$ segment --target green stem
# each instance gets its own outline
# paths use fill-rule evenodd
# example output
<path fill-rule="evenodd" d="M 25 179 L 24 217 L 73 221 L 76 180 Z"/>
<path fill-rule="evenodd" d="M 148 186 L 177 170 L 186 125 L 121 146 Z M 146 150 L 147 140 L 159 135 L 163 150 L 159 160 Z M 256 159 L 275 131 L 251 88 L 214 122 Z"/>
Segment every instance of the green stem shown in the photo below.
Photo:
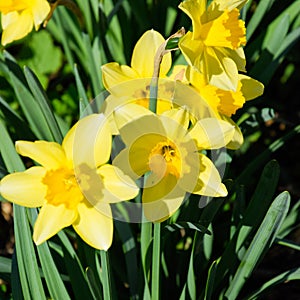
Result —
<path fill-rule="evenodd" d="M 109 259 L 107 251 L 101 250 L 100 253 L 101 262 L 102 272 L 102 276 L 103 294 L 103 299 L 106 300 L 110 300 L 112 299 L 112 295 L 110 278 L 109 263 Z"/>
<path fill-rule="evenodd" d="M 161 224 L 159 223 L 154 223 L 154 230 L 153 243 L 152 264 L 152 283 L 151 290 L 152 300 L 158 300 L 159 298 L 159 294 L 160 288 L 159 290 L 160 272 L 160 234 Z"/>

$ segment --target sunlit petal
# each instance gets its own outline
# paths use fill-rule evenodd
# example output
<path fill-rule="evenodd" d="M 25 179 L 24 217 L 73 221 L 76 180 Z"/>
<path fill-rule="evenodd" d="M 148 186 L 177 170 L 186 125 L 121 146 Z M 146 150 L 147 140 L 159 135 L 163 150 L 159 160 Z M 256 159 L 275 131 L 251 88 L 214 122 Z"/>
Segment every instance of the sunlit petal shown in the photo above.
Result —
<path fill-rule="evenodd" d="M 86 202 L 83 202 L 78 205 L 78 216 L 77 220 L 73 224 L 74 229 L 83 240 L 88 244 L 93 247 L 97 249 L 103 250 L 107 250 L 111 246 L 113 235 L 113 223 L 111 209 L 109 204 L 101 203 L 101 211 L 98 210 L 91 206 Z"/>
<path fill-rule="evenodd" d="M 57 143 L 53 142 L 41 141 L 30 142 L 26 141 L 16 141 L 16 148 L 17 152 L 23 156 L 29 157 L 43 166 L 47 169 L 56 169 L 60 167 L 66 163 L 66 157 L 62 147 Z"/>
<path fill-rule="evenodd" d="M 26 36 L 31 31 L 33 27 L 33 22 L 32 17 L 29 10 L 25 10 L 24 11 L 20 13 L 16 12 L 11 12 L 7 14 L 2 14 L 1 19 L 2 24 L 3 28 L 2 37 L 2 44 L 5 45 L 15 40 L 20 39 Z"/>
<path fill-rule="evenodd" d="M 34 226 L 34 231 L 33 236 L 34 242 L 38 245 L 42 243 L 57 233 L 62 229 L 71 225 L 75 220 L 77 216 L 77 212 L 74 210 L 66 209 L 66 206 L 62 204 L 58 206 L 51 205 L 46 203 L 44 204 L 39 213 L 38 217 Z"/>
<path fill-rule="evenodd" d="M 48 2 L 44 0 L 36 0 L 36 4 L 32 9 L 33 18 L 36 30 L 38 29 L 40 24 L 45 20 L 50 11 L 50 6 Z"/>
<path fill-rule="evenodd" d="M 119 130 L 123 140 L 126 145 L 130 145 L 139 137 L 150 134 L 154 134 L 164 136 L 166 136 L 165 130 L 160 119 L 156 115 L 152 114 L 148 114 L 141 117 L 128 123 L 121 128 Z M 121 117 L 121 111 L 118 110 L 115 114 L 115 119 L 119 128 L 119 121 Z"/>
<path fill-rule="evenodd" d="M 250 100 L 256 98 L 261 95 L 263 94 L 264 89 L 264 85 L 260 82 L 248 76 L 240 74 L 239 77 L 240 80 L 242 85 L 241 87 L 241 91 L 244 96 L 246 100 Z"/>
<path fill-rule="evenodd" d="M 221 179 L 218 171 L 210 159 L 209 159 L 204 155 L 200 154 L 200 162 L 201 166 L 200 168 L 200 172 L 197 184 L 193 192 L 193 193 L 206 196 L 215 197 L 225 197 L 227 194 L 227 190 L 225 186 L 221 181 Z"/>
<path fill-rule="evenodd" d="M 246 0 L 214 0 L 213 2 L 217 7 L 218 5 L 219 10 L 223 10 L 222 11 L 226 9 L 231 10 L 235 8 L 241 9 L 245 4 L 248 1 Z"/>
<path fill-rule="evenodd" d="M 73 145 L 73 154 L 75 167 L 83 163 L 93 169 L 107 162 L 109 159 L 111 151 L 112 139 L 110 128 L 108 121 L 103 114 L 94 114 L 83 118 L 84 119 L 79 120 L 76 128 L 74 133 L 69 136 L 64 144 L 63 144 L 70 156 L 70 150 L 72 150 L 72 143 Z"/>
<path fill-rule="evenodd" d="M 114 86 L 121 84 L 123 82 L 137 78 L 138 78 L 138 73 L 133 69 L 128 66 L 124 65 L 120 65 L 115 62 L 111 62 L 113 63 L 108 63 L 104 65 L 101 67 L 102 73 L 102 80 L 104 85 L 107 90 L 109 90 Z"/>
<path fill-rule="evenodd" d="M 137 149 L 133 152 L 131 149 L 127 148 L 123 150 L 115 157 L 113 161 L 113 165 L 117 166 L 120 169 L 126 174 L 131 177 L 131 178 L 136 179 L 143 175 L 144 174 L 149 170 L 148 161 L 150 150 L 146 148 Z"/>
<path fill-rule="evenodd" d="M 152 116 L 153 114 L 150 110 L 140 105 L 129 103 L 131 104 L 121 105 L 116 108 L 113 115 L 118 128 L 120 129 L 125 125 L 132 121 L 137 119 L 143 116 Z"/>
<path fill-rule="evenodd" d="M 169 217 L 179 208 L 182 203 L 184 199 L 185 193 L 177 184 L 177 179 L 171 175 L 163 177 L 160 181 L 157 182 L 157 179 L 154 174 L 150 174 L 146 179 L 145 186 L 142 197 L 143 204 L 144 214 L 147 220 L 154 222 L 156 221 L 161 222 Z"/>
<path fill-rule="evenodd" d="M 98 169 L 98 173 L 102 178 L 104 186 L 104 196 L 103 201 L 108 203 L 112 203 L 119 202 L 123 200 L 129 200 L 134 198 L 138 195 L 139 190 L 135 183 L 130 177 L 125 175 L 120 169 L 114 166 L 110 165 L 104 165 Z M 111 195 L 105 195 L 106 189 Z"/>
<path fill-rule="evenodd" d="M 156 53 L 158 49 L 165 41 L 161 34 L 153 30 L 149 30 L 144 33 L 135 46 L 132 56 L 131 64 L 132 68 L 138 72 L 141 77 L 152 77 L 154 69 L 154 61 Z M 160 67 L 160 76 L 166 75 L 169 70 L 171 66 L 171 54 L 169 53 L 163 57 Z"/>
<path fill-rule="evenodd" d="M 219 120 L 212 118 L 209 118 L 198 121 L 189 133 L 191 137 L 196 141 L 199 149 L 218 149 L 225 146 L 232 140 L 234 133 L 234 127 L 227 122 Z"/>
<path fill-rule="evenodd" d="M 33 167 L 23 172 L 19 172 L 10 174 L 4 177 L 0 182 L 0 194 L 7 200 L 19 205 L 29 207 L 39 207 L 43 205 L 45 201 L 46 190 L 46 186 L 42 183 L 42 179 L 45 174 L 46 170 L 42 167 Z"/>
<path fill-rule="evenodd" d="M 226 148 L 230 149 L 235 150 L 240 148 L 244 141 L 243 135 L 238 125 L 230 118 L 226 116 L 222 115 L 222 119 L 234 126 L 234 134 L 231 141 L 226 145 Z"/>

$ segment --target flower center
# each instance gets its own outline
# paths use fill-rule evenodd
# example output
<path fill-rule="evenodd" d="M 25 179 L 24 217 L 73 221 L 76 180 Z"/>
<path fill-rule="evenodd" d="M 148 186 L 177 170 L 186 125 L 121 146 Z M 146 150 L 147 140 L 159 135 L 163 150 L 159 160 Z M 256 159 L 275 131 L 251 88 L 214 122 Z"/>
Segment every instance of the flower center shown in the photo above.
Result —
<path fill-rule="evenodd" d="M 61 169 L 47 171 L 41 182 L 47 186 L 47 190 L 46 199 L 48 203 L 54 205 L 59 206 L 57 205 L 63 204 L 69 209 L 75 209 L 79 202 L 83 201 L 83 196 L 81 192 L 75 177 L 73 170 L 66 168 L 59 168 Z"/>
<path fill-rule="evenodd" d="M 165 142 L 159 142 L 151 151 L 149 158 L 149 169 L 161 178 L 170 174 L 171 174 L 178 178 L 180 177 L 181 169 L 181 160 L 179 152 L 174 143 L 169 141 Z"/>

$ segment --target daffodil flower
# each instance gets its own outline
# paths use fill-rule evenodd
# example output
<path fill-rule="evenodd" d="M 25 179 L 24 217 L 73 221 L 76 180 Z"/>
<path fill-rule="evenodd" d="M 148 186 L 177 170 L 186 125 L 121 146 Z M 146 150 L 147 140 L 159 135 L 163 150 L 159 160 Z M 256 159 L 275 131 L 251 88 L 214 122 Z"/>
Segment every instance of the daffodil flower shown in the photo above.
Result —
<path fill-rule="evenodd" d="M 193 32 L 188 32 L 179 40 L 179 47 L 188 63 L 196 68 L 204 77 L 207 83 L 214 85 L 224 90 L 231 90 L 236 91 L 238 87 L 238 70 L 245 71 L 245 58 L 242 46 L 246 44 L 245 28 L 244 21 L 239 19 L 239 9 L 247 0 L 230 1 L 218 0 L 213 0 L 207 8 L 207 0 L 186 0 L 179 5 L 179 8 L 185 12 L 192 20 Z"/>
<path fill-rule="evenodd" d="M 202 99 L 211 107 L 214 112 L 216 117 L 224 120 L 235 126 L 235 134 L 233 139 L 227 146 L 227 148 L 236 149 L 240 147 L 243 142 L 243 136 L 237 124 L 235 124 L 231 117 L 237 110 L 243 106 L 245 102 L 256 98 L 263 94 L 264 89 L 264 85 L 260 82 L 246 75 L 238 74 L 238 87 L 236 91 L 231 91 L 223 90 L 215 86 L 207 84 L 203 75 L 194 68 L 190 66 L 186 67 L 181 65 L 182 69 L 186 70 L 185 75 L 185 82 L 196 89 Z M 192 108 L 192 113 L 197 119 L 201 117 L 199 114 L 203 108 L 203 104 L 191 97 L 177 97 L 177 105 L 185 105 Z M 180 69 L 180 66 L 176 67 Z"/>
<path fill-rule="evenodd" d="M 189 129 L 189 113 L 183 108 L 173 109 L 157 115 L 138 105 L 129 104 L 119 108 L 115 111 L 115 120 L 118 125 L 120 134 L 126 146 L 116 157 L 112 164 L 117 166 L 130 176 L 135 179 L 145 175 L 142 199 L 145 217 L 150 221 L 160 221 L 164 220 L 174 213 L 183 202 L 186 192 L 213 197 L 222 197 L 227 195 L 227 191 L 216 168 L 210 159 L 199 151 L 206 149 L 218 149 L 225 146 L 231 139 L 233 135 L 233 127 L 226 122 L 211 118 L 202 119 L 195 124 L 192 129 Z"/>
<path fill-rule="evenodd" d="M 112 211 L 109 204 L 133 198 L 138 194 L 138 189 L 134 182 L 114 166 L 106 164 L 110 156 L 112 137 L 104 116 L 95 114 L 82 119 L 68 132 L 61 145 L 54 142 L 40 141 L 31 142 L 25 141 L 16 141 L 16 148 L 17 152 L 36 161 L 40 166 L 34 166 L 23 172 L 18 172 L 7 175 L 0 181 L 0 193 L 7 200 L 19 205 L 29 207 L 41 207 L 38 217 L 34 226 L 33 240 L 38 246 L 65 227 L 72 225 L 74 229 L 85 242 L 95 248 L 107 250 L 112 243 L 113 229 Z"/>
<path fill-rule="evenodd" d="M 105 87 L 111 94 L 106 100 L 106 102 L 112 103 L 116 102 L 117 97 L 129 100 L 135 99 L 136 103 L 147 108 L 149 105 L 150 85 L 154 70 L 154 66 L 155 56 L 159 48 L 165 41 L 161 34 L 154 30 L 147 30 L 141 37 L 136 44 L 132 53 L 131 66 L 121 65 L 115 62 L 108 63 L 102 66 L 102 80 Z M 170 92 L 167 87 L 160 84 L 159 89 L 157 112 L 160 113 L 171 108 L 170 101 L 165 100 L 170 98 Z M 160 66 L 159 78 L 165 78 L 171 67 L 172 62 L 170 53 L 167 53 L 162 59 Z"/>
<path fill-rule="evenodd" d="M 40 25 L 46 18 L 50 11 L 50 7 L 49 3 L 45 0 L 0 0 L 0 6 L 2 29 L 3 29 L 1 43 L 5 45 L 14 41 L 20 39 L 24 37 L 31 32 L 34 26 L 37 31 Z"/>

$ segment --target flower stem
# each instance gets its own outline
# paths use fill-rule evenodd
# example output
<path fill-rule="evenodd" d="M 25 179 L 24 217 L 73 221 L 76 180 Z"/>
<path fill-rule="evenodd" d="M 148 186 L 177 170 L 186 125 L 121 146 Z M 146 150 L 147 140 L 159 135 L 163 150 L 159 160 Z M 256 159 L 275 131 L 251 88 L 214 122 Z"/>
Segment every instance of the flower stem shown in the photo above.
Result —
<path fill-rule="evenodd" d="M 102 276 L 103 294 L 103 299 L 106 300 L 111 300 L 112 298 L 111 284 L 110 277 L 109 264 L 109 260 L 107 251 L 101 250 L 100 253 L 101 262 L 102 272 Z"/>
<path fill-rule="evenodd" d="M 154 223 L 153 245 L 152 262 L 152 278 L 151 295 L 152 295 L 151 299 L 154 300 L 158 300 L 159 298 L 159 294 L 160 288 L 159 290 L 160 272 L 160 234 L 161 224 L 159 223 Z"/>
<path fill-rule="evenodd" d="M 148 282 L 149 279 L 148 276 L 149 273 L 147 269 L 146 259 L 147 251 L 151 241 L 152 235 L 152 223 L 150 222 L 142 222 L 141 227 L 141 255 L 143 271 L 144 279 L 145 283 L 144 290 L 144 299 L 149 299 L 150 297 L 150 292 Z"/>

